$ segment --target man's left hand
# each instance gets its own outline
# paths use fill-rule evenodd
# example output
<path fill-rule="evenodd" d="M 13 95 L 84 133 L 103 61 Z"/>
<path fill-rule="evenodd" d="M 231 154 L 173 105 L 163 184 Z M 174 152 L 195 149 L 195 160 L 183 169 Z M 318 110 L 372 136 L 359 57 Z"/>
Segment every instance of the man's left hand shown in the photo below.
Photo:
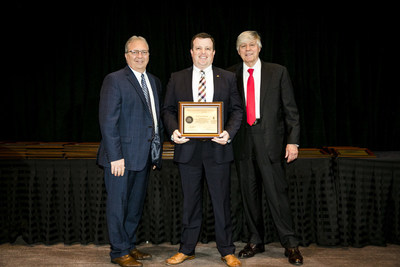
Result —
<path fill-rule="evenodd" d="M 222 145 L 226 145 L 228 143 L 229 137 L 230 137 L 228 132 L 225 130 L 217 137 L 212 138 L 211 140 L 217 143 Z"/>

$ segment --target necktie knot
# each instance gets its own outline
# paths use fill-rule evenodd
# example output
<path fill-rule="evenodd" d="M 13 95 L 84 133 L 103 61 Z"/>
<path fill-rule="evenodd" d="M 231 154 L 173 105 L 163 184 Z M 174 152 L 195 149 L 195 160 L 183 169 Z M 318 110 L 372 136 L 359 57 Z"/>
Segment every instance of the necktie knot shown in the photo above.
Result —
<path fill-rule="evenodd" d="M 251 77 L 254 71 L 254 69 L 250 68 L 249 67 L 248 71 L 250 74 Z"/>

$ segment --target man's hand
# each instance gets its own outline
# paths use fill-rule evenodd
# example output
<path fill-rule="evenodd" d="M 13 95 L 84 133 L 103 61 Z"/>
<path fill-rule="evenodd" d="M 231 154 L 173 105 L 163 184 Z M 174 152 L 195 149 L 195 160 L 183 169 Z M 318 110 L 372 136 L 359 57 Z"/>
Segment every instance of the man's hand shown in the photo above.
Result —
<path fill-rule="evenodd" d="M 172 138 L 174 140 L 171 140 L 177 144 L 182 144 L 187 142 L 191 139 L 184 137 L 182 137 L 181 132 L 180 134 L 179 130 L 175 130 L 173 133 Z"/>
<path fill-rule="evenodd" d="M 287 144 L 286 148 L 286 152 L 285 157 L 287 159 L 287 163 L 294 161 L 298 156 L 298 149 L 297 145 L 293 144 Z"/>
<path fill-rule="evenodd" d="M 121 160 L 118 160 L 111 162 L 111 173 L 116 176 L 122 176 L 124 175 L 125 167 L 124 159 L 119 159 Z"/>
<path fill-rule="evenodd" d="M 225 130 L 217 137 L 212 138 L 211 140 L 217 143 L 222 145 L 226 145 L 227 144 L 230 137 L 228 132 Z"/>

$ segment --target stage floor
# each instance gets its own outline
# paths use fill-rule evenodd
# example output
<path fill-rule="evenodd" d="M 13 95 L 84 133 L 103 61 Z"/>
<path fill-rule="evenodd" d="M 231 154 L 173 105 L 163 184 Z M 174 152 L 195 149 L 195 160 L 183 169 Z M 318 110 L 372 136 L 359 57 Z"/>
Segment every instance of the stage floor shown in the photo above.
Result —
<path fill-rule="evenodd" d="M 109 245 L 84 245 L 78 244 L 70 245 L 58 244 L 49 246 L 41 244 L 27 245 L 17 241 L 16 244 L 4 244 L 0 245 L 0 266 L 6 267 L 11 266 L 27 267 L 36 266 L 34 267 L 48 266 L 55 267 L 59 266 L 66 267 L 88 267 L 117 266 L 109 262 Z M 385 247 L 375 246 L 367 246 L 362 248 L 346 247 L 323 247 L 312 244 L 307 247 L 299 247 L 304 257 L 304 266 L 310 267 L 333 266 L 341 267 L 360 266 L 367 267 L 372 266 L 389 267 L 399 266 L 400 245 L 389 244 Z M 283 254 L 283 249 L 279 243 L 271 243 L 266 246 L 266 251 L 249 259 L 242 259 L 242 266 L 291 266 Z M 219 254 L 214 241 L 207 244 L 198 243 L 195 259 L 178 265 L 184 267 L 195 266 L 199 267 L 208 266 L 226 266 L 220 259 Z M 176 253 L 178 246 L 167 243 L 156 245 L 148 244 L 140 244 L 138 248 L 153 255 L 153 260 L 143 261 L 143 267 L 158 266 L 166 266 L 164 260 Z M 245 244 L 241 242 L 236 242 L 237 249 L 236 254 L 243 248 Z"/>

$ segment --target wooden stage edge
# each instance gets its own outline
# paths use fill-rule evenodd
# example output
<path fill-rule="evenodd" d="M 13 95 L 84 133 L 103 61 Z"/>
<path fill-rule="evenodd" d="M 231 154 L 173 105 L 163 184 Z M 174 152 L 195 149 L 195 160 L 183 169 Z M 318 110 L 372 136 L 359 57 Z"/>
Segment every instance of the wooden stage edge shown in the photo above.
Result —
<path fill-rule="evenodd" d="M 99 145 L 99 142 L 81 142 L 79 143 L 71 142 L 0 142 L 0 159 L 95 159 Z M 338 157 L 354 157 L 358 158 L 375 157 L 374 153 L 367 148 L 354 147 L 350 146 L 328 146 L 330 147 L 314 148 L 299 148 L 299 158 L 315 158 Z M 174 144 L 171 142 L 164 142 L 162 157 L 164 159 L 173 159 L 174 151 Z"/>

